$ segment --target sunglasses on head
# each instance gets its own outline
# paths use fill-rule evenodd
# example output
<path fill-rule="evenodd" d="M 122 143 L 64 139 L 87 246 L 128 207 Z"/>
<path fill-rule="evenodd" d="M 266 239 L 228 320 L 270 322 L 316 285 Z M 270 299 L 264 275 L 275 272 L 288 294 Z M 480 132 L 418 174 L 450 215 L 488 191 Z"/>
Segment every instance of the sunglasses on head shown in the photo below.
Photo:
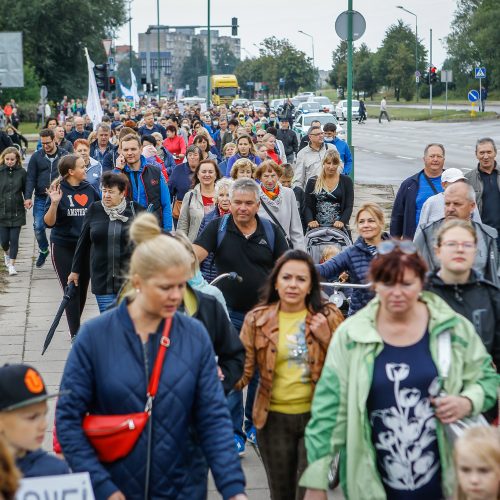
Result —
<path fill-rule="evenodd" d="M 387 240 L 382 242 L 377 246 L 377 250 L 379 255 L 386 255 L 391 253 L 396 250 L 407 255 L 412 255 L 417 253 L 417 248 L 413 242 L 409 240 Z"/>

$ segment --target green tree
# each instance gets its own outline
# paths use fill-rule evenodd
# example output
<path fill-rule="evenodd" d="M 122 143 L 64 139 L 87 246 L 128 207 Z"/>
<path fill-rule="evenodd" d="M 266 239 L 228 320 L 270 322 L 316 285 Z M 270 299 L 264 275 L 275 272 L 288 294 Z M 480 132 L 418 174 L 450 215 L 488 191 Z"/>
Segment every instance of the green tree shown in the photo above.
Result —
<path fill-rule="evenodd" d="M 92 59 L 97 63 L 104 62 L 105 56 L 101 41 L 109 36 L 126 21 L 124 0 L 107 0 L 99 2 L 92 0 L 17 0 L 13 2 L 9 0 L 0 0 L 0 31 L 22 31 L 25 62 L 33 67 L 41 83 L 47 85 L 50 99 L 59 99 L 62 95 L 81 96 L 86 95 L 88 86 L 87 71 L 83 48 L 87 47 Z"/>
<path fill-rule="evenodd" d="M 235 69 L 239 62 L 239 59 L 235 56 L 228 43 L 224 41 L 224 43 L 219 44 L 214 47 L 214 55 L 215 63 L 212 72 L 215 74 L 233 74 Z"/>
<path fill-rule="evenodd" d="M 329 74 L 328 83 L 334 88 L 342 87 L 347 88 L 347 55 L 348 45 L 346 41 L 341 41 L 337 47 L 332 54 L 332 69 Z"/>
<path fill-rule="evenodd" d="M 355 52 L 353 57 L 354 61 L 353 88 L 359 100 L 359 93 L 363 92 L 371 97 L 377 91 L 378 85 L 375 75 L 374 69 L 375 63 L 375 54 L 371 52 L 367 45 L 364 42 Z"/>
<path fill-rule="evenodd" d="M 415 35 L 411 27 L 403 22 L 402 20 L 398 20 L 397 24 L 393 24 L 386 30 L 385 37 L 377 53 L 375 68 L 377 80 L 381 83 L 389 87 L 394 89 L 397 100 L 402 97 L 408 100 L 413 97 L 415 90 Z M 422 73 L 425 71 L 427 54 L 425 47 L 418 41 L 418 68 Z"/>
<path fill-rule="evenodd" d="M 198 85 L 198 77 L 207 74 L 207 60 L 202 42 L 196 38 L 192 38 L 192 44 L 191 53 L 184 63 L 181 72 L 181 86 L 189 85 L 192 93 L 194 92 Z"/>
<path fill-rule="evenodd" d="M 500 88 L 500 33 L 496 24 L 500 13 L 500 5 L 498 0 L 457 0 L 457 7 L 451 33 L 447 38 L 447 45 L 452 69 L 457 69 L 457 82 L 460 87 L 465 87 L 469 84 L 475 84 L 473 72 L 475 66 L 483 66 L 487 68 L 487 84 L 490 89 Z"/>

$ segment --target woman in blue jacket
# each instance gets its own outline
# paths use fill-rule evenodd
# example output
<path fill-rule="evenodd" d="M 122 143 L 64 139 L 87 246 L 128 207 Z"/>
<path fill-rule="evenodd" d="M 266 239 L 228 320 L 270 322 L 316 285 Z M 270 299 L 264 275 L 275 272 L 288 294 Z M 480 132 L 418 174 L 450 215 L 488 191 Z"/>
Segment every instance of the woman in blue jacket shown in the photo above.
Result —
<path fill-rule="evenodd" d="M 189 428 L 194 427 L 218 489 L 224 499 L 236 500 L 245 499 L 245 482 L 238 456 L 233 445 L 231 420 L 217 372 L 215 356 L 209 336 L 201 323 L 177 311 L 191 272 L 191 257 L 178 241 L 161 232 L 156 218 L 150 214 L 140 214 L 131 226 L 130 235 L 136 246 L 131 258 L 129 274 L 132 286 L 130 295 L 119 306 L 84 324 L 68 358 L 61 384 L 62 388 L 71 388 L 71 393 L 60 396 L 56 410 L 57 435 L 65 457 L 74 472 L 90 472 L 96 500 L 153 499 L 192 500 L 187 491 L 195 479 L 189 473 L 187 444 Z M 144 411 L 148 382 L 160 345 L 164 323 L 167 318 L 172 318 L 169 347 L 166 353 L 151 416 L 130 453 L 117 461 L 109 463 L 100 462 L 95 451 L 82 430 L 82 420 L 86 414 L 119 415 Z"/>
<path fill-rule="evenodd" d="M 376 203 L 366 203 L 361 206 L 356 215 L 355 220 L 359 236 L 355 243 L 324 263 L 316 266 L 320 275 L 330 281 L 336 280 L 341 273 L 345 272 L 349 275 L 348 282 L 354 284 L 367 284 L 367 277 L 370 264 L 377 251 L 376 246 L 384 239 L 390 238 L 388 234 L 384 233 L 385 221 L 382 209 Z M 355 289 L 351 296 L 348 315 L 352 315 L 367 304 L 374 296 L 370 288 L 364 289 Z"/>

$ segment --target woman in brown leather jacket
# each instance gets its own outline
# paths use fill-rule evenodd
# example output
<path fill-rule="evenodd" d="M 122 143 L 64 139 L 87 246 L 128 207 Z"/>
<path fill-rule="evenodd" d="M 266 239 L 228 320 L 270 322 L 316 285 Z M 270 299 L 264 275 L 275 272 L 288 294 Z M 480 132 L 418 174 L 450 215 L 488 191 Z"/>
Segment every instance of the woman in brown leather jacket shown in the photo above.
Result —
<path fill-rule="evenodd" d="M 319 379 L 332 334 L 344 318 L 334 304 L 322 303 L 319 279 L 310 256 L 299 250 L 289 250 L 277 261 L 266 286 L 261 304 L 247 314 L 241 332 L 241 339 L 247 352 L 243 377 L 235 388 L 240 389 L 249 383 L 257 367 L 260 378 L 253 409 L 253 419 L 257 432 L 257 440 L 267 476 L 273 500 L 288 500 L 303 497 L 305 490 L 298 488 L 298 480 L 307 464 L 304 442 L 304 431 L 310 416 L 310 410 L 315 384 Z"/>

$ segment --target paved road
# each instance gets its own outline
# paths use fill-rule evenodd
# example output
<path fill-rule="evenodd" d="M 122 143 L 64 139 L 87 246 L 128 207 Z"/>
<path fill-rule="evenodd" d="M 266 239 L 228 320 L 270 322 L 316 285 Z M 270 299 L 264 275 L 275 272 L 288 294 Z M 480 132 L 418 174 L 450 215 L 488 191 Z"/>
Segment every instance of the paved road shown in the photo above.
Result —
<path fill-rule="evenodd" d="M 429 107 L 428 103 L 422 104 L 396 104 L 391 102 L 389 105 L 389 113 L 391 108 L 403 108 L 424 109 L 428 109 Z M 448 110 L 462 110 L 471 111 L 471 104 L 467 101 L 466 103 L 465 100 L 463 104 L 448 104 Z M 500 114 L 500 106 L 497 102 L 490 104 L 486 101 L 485 111 L 492 111 Z M 368 103 L 367 106 L 372 114 L 374 113 L 374 108 L 379 109 L 380 104 L 372 104 Z M 446 108 L 445 104 L 437 104 L 433 103 L 433 109 L 445 110 Z M 478 106 L 476 104 L 476 111 L 478 110 Z"/>
<path fill-rule="evenodd" d="M 488 120 L 477 122 L 446 123 L 393 121 L 389 123 L 385 121 L 380 125 L 376 119 L 369 119 L 367 123 L 362 125 L 353 123 L 353 142 L 355 149 L 355 178 L 357 182 L 376 184 L 388 184 L 399 185 L 402 180 L 421 169 L 423 164 L 422 159 L 425 145 L 431 142 L 440 142 L 446 147 L 446 160 L 445 167 L 454 167 L 459 168 L 466 172 L 476 166 L 475 152 L 475 143 L 478 138 L 487 136 L 493 138 L 500 146 L 500 120 Z"/>

